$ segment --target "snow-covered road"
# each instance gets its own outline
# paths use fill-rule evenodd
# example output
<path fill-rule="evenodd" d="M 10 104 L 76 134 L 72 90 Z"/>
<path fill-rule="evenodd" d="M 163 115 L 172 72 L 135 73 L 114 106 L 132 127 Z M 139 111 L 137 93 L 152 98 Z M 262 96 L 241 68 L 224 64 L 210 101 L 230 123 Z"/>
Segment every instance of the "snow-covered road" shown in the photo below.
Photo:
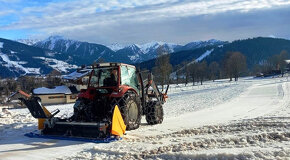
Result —
<path fill-rule="evenodd" d="M 163 124 L 152 126 L 147 125 L 143 118 L 141 128 L 136 130 L 127 132 L 123 140 L 108 144 L 99 144 L 67 141 L 39 139 L 30 139 L 23 136 L 24 133 L 36 128 L 36 122 L 29 114 L 27 110 L 11 110 L 11 115 L 3 113 L 0 114 L 8 118 L 0 118 L 0 159 L 53 159 L 57 158 L 64 159 L 108 159 L 149 158 L 154 159 L 158 158 L 165 159 L 194 159 L 198 158 L 205 159 L 212 159 L 217 158 L 232 159 L 236 158 L 241 159 L 286 159 L 290 157 L 290 95 L 289 91 L 290 85 L 286 78 L 264 79 L 259 79 L 245 78 L 236 83 L 230 83 L 226 81 L 208 82 L 203 86 L 187 87 L 173 86 L 170 90 L 169 94 L 170 98 L 164 107 L 166 115 Z M 70 114 L 69 112 L 71 105 L 67 105 L 60 108 L 66 114 Z M 50 106 L 51 110 L 58 106 Z"/>

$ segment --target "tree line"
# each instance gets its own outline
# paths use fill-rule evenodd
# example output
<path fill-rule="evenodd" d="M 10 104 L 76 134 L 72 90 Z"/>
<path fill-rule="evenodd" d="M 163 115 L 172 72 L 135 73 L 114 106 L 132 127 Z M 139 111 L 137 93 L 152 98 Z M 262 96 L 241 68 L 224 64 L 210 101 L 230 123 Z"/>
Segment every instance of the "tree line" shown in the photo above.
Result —
<path fill-rule="evenodd" d="M 3 103 L 4 98 L 19 90 L 23 90 L 25 92 L 30 93 L 32 90 L 33 89 L 41 87 L 52 87 L 60 85 L 62 85 L 62 81 L 60 75 L 61 75 L 59 71 L 53 70 L 53 71 L 44 77 L 42 76 L 23 76 L 16 78 L 11 78 L 1 79 L 1 76 L 0 79 L 0 102 L 2 101 Z"/>
<path fill-rule="evenodd" d="M 173 67 L 170 63 L 170 54 L 166 53 L 162 48 L 157 50 L 157 57 L 155 62 L 155 66 L 153 69 L 153 73 L 155 77 L 155 81 L 162 86 L 169 83 L 177 83 L 175 84 L 184 83 L 186 85 L 191 82 L 195 86 L 198 82 L 202 85 L 205 80 L 210 80 L 215 81 L 216 79 L 227 78 L 231 81 L 238 81 L 239 76 L 245 76 L 261 74 L 261 73 L 265 75 L 277 71 L 283 76 L 287 69 L 287 65 L 288 53 L 284 50 L 279 54 L 274 55 L 266 60 L 262 61 L 253 68 L 248 69 L 246 56 L 240 52 L 227 52 L 223 58 L 220 62 L 214 61 L 209 63 L 205 60 L 201 61 L 197 61 L 194 59 L 191 61 L 186 61 Z"/>
<path fill-rule="evenodd" d="M 276 54 L 263 61 L 258 64 L 255 65 L 253 71 L 255 73 L 261 73 L 265 75 L 271 75 L 275 73 L 280 73 L 282 76 L 283 77 L 286 70 L 289 69 L 287 66 L 289 62 L 287 64 L 287 60 L 289 57 L 289 55 L 287 51 L 285 50 L 283 50 L 279 53 L 281 54 Z"/>

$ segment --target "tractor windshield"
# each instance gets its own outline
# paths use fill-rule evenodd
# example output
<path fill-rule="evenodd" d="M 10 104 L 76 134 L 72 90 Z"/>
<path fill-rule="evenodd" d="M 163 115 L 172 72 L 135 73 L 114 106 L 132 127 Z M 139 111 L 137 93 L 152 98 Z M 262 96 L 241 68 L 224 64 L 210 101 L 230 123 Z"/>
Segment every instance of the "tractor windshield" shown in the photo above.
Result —
<path fill-rule="evenodd" d="M 135 89 L 137 92 L 139 87 L 138 85 L 138 82 L 136 73 L 136 69 L 132 67 L 128 66 L 121 66 L 121 83 L 122 85 L 126 85 L 131 87 Z"/>
<path fill-rule="evenodd" d="M 107 68 L 98 68 L 94 69 L 94 70 L 91 77 L 90 84 L 91 87 L 108 87 L 117 86 L 118 82 L 118 70 L 117 66 L 116 68 L 109 67 Z"/>

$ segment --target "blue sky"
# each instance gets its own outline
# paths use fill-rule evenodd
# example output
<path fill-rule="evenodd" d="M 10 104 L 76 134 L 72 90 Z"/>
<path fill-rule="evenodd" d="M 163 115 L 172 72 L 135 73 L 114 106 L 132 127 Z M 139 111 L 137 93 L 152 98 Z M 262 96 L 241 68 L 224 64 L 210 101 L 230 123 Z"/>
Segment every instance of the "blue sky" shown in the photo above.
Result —
<path fill-rule="evenodd" d="M 187 0 L 80 0 L 42 0 L 38 1 L 34 0 L 0 0 L 0 37 L 11 39 L 27 38 L 40 39 L 44 39 L 51 35 L 61 35 L 68 38 L 97 43 L 107 44 L 116 43 L 126 44 L 131 43 L 143 43 L 151 41 L 163 41 L 183 44 L 192 41 L 213 39 L 212 38 L 229 41 L 260 36 L 273 36 L 285 38 L 290 38 L 290 24 L 289 20 L 290 14 L 290 0 L 197 0 L 193 1 Z"/>

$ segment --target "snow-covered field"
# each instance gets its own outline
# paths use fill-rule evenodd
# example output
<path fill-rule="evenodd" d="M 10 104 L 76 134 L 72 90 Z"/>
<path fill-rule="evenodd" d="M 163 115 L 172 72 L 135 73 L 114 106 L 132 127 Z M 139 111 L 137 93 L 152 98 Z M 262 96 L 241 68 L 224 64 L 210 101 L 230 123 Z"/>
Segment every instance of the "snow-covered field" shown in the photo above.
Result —
<path fill-rule="evenodd" d="M 3 110 L 0 109 L 0 159 L 106 159 L 290 159 L 290 81 L 288 82 L 287 78 L 274 78 L 262 79 L 244 78 L 237 82 L 229 82 L 226 80 L 221 80 L 214 82 L 206 82 L 203 86 L 181 85 L 174 85 L 170 87 L 168 102 L 164 105 L 165 116 L 163 124 L 153 126 L 147 125 L 145 119 L 142 119 L 142 124 L 139 129 L 132 131 L 128 131 L 122 140 L 107 144 L 100 144 L 80 142 L 45 139 L 31 139 L 23 136 L 24 133 L 35 130 L 37 126 L 37 122 L 29 113 L 27 109 Z M 72 109 L 72 104 L 58 106 L 49 106 L 48 109 L 51 110 L 58 108 L 62 111 L 59 115 L 70 116 Z"/>

